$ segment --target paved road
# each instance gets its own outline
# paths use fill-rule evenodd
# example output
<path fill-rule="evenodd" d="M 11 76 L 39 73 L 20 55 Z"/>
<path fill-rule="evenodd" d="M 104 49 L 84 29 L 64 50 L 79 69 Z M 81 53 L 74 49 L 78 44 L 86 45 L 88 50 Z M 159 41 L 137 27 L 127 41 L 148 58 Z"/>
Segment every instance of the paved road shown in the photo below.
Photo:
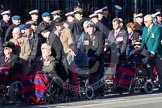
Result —
<path fill-rule="evenodd" d="M 1 106 L 0 108 L 161 108 L 162 106 L 162 93 L 155 92 L 152 94 L 147 94 L 131 95 L 125 94 L 118 96 L 120 95 L 112 95 L 108 96 L 103 99 L 96 99 L 88 101 L 77 102 L 65 103 L 60 104 L 44 105 L 37 105 L 33 106 L 19 105 Z"/>

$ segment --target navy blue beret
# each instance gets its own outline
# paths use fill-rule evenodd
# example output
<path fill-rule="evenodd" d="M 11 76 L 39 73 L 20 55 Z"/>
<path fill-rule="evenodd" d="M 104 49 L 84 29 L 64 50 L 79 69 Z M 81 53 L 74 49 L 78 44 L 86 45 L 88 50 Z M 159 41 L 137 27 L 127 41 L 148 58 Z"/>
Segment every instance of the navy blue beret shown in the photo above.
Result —
<path fill-rule="evenodd" d="M 12 15 L 12 20 L 20 20 L 20 16 L 16 15 L 14 15 L 13 17 Z"/>
<path fill-rule="evenodd" d="M 29 29 L 31 26 L 31 24 L 25 24 L 24 29 Z"/>
<path fill-rule="evenodd" d="M 19 29 L 22 30 L 25 28 L 25 24 L 21 24 L 17 27 L 21 28 Z"/>
<path fill-rule="evenodd" d="M 44 12 L 42 15 L 42 17 L 45 17 L 50 16 L 50 13 L 48 12 Z"/>

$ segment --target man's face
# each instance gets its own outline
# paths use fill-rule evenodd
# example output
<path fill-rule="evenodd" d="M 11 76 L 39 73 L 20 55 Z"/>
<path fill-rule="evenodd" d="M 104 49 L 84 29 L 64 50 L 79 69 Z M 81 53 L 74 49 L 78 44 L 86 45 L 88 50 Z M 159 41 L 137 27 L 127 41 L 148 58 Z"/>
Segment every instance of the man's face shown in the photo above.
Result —
<path fill-rule="evenodd" d="M 162 16 L 157 16 L 157 21 L 160 22 L 162 21 Z"/>
<path fill-rule="evenodd" d="M 21 20 L 12 20 L 13 24 L 18 25 L 21 23 Z"/>
<path fill-rule="evenodd" d="M 108 10 L 104 10 L 103 13 L 103 15 L 108 15 L 109 13 L 109 11 Z"/>
<path fill-rule="evenodd" d="M 114 23 L 113 21 L 113 26 L 114 30 L 117 30 L 120 26 L 120 25 L 116 20 Z"/>
<path fill-rule="evenodd" d="M 73 55 L 71 56 L 76 56 L 76 51 L 77 53 L 76 49 L 72 48 L 73 49 L 69 49 L 69 54 Z"/>
<path fill-rule="evenodd" d="M 135 50 L 137 51 L 141 49 L 142 49 L 142 45 L 140 44 L 135 44 L 134 47 Z"/>
<path fill-rule="evenodd" d="M 43 59 L 48 59 L 51 53 L 50 52 L 50 51 L 44 48 L 42 50 L 41 48 L 42 56 Z"/>
<path fill-rule="evenodd" d="M 4 15 L 3 14 L 3 18 L 5 21 L 9 21 L 10 19 L 10 15 L 6 15 L 8 14 Z"/>
<path fill-rule="evenodd" d="M 59 25 L 55 26 L 57 31 L 61 31 L 63 27 L 63 25 Z"/>
<path fill-rule="evenodd" d="M 99 22 L 97 17 L 94 17 L 90 20 L 94 23 L 97 24 Z"/>
<path fill-rule="evenodd" d="M 7 56 L 5 55 L 10 55 L 12 51 L 12 49 L 8 47 L 4 47 L 4 55 Z"/>
<path fill-rule="evenodd" d="M 44 38 L 48 38 L 48 37 L 50 33 L 51 32 L 47 31 L 45 32 L 41 32 L 41 34 Z"/>
<path fill-rule="evenodd" d="M 36 31 L 37 27 L 36 25 L 31 25 L 32 30 Z"/>
<path fill-rule="evenodd" d="M 25 34 L 29 35 L 31 32 L 31 28 L 27 28 L 23 31 L 25 31 Z"/>
<path fill-rule="evenodd" d="M 32 17 L 31 18 L 33 21 L 37 21 L 38 19 L 38 14 L 34 14 L 30 16 Z"/>
<path fill-rule="evenodd" d="M 20 38 L 20 34 L 21 34 L 20 30 L 16 29 L 17 30 L 13 30 L 12 34 L 14 39 L 16 40 L 16 39 Z"/>
<path fill-rule="evenodd" d="M 79 20 L 81 20 L 83 18 L 83 14 L 81 13 L 77 13 L 76 15 L 75 13 L 75 18 Z"/>
<path fill-rule="evenodd" d="M 50 23 L 50 18 L 51 20 L 50 16 L 46 16 L 48 17 L 41 17 L 44 19 L 42 20 L 48 23 Z"/>
<path fill-rule="evenodd" d="M 145 20 L 144 23 L 146 27 L 149 27 L 152 23 L 152 21 L 150 20 Z"/>
<path fill-rule="evenodd" d="M 100 21 L 103 17 L 103 14 L 102 13 L 98 13 L 98 18 Z"/>
<path fill-rule="evenodd" d="M 87 30 L 88 34 L 91 35 L 95 32 L 95 28 L 93 27 L 88 27 Z"/>
<path fill-rule="evenodd" d="M 73 22 L 74 21 L 74 17 L 70 16 L 68 16 L 67 19 L 69 22 Z"/>
<path fill-rule="evenodd" d="M 136 20 L 138 23 L 143 23 L 143 18 L 141 17 L 137 17 Z"/>

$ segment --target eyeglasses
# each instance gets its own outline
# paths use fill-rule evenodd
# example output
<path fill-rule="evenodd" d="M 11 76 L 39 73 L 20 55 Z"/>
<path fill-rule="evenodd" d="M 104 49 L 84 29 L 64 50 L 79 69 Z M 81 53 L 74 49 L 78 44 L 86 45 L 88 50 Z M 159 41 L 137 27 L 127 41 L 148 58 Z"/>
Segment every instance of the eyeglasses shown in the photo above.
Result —
<path fill-rule="evenodd" d="M 69 50 L 69 52 L 72 52 L 72 50 Z"/>
<path fill-rule="evenodd" d="M 69 52 L 73 52 L 75 51 L 70 49 Z"/>
<path fill-rule="evenodd" d="M 11 33 L 14 34 L 19 34 L 19 32 L 15 32 L 17 33 Z"/>
<path fill-rule="evenodd" d="M 144 21 L 144 23 L 147 23 L 152 20 L 146 20 L 148 21 Z"/>
<path fill-rule="evenodd" d="M 11 48 L 7 47 L 2 48 L 5 50 L 9 50 Z"/>
<path fill-rule="evenodd" d="M 141 44 L 134 44 L 134 46 L 141 46 Z"/>

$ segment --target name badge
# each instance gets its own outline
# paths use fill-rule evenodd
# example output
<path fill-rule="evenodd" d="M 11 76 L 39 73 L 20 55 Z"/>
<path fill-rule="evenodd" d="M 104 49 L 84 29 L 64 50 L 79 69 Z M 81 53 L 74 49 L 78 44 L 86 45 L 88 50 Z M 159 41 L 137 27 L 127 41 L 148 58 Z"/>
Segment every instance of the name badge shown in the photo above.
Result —
<path fill-rule="evenodd" d="M 155 38 L 155 34 L 153 33 L 151 33 L 151 38 Z"/>
<path fill-rule="evenodd" d="M 83 45 L 89 45 L 89 40 L 84 40 L 83 43 Z"/>
<path fill-rule="evenodd" d="M 116 41 L 123 41 L 124 40 L 123 37 L 118 37 L 117 36 Z"/>

